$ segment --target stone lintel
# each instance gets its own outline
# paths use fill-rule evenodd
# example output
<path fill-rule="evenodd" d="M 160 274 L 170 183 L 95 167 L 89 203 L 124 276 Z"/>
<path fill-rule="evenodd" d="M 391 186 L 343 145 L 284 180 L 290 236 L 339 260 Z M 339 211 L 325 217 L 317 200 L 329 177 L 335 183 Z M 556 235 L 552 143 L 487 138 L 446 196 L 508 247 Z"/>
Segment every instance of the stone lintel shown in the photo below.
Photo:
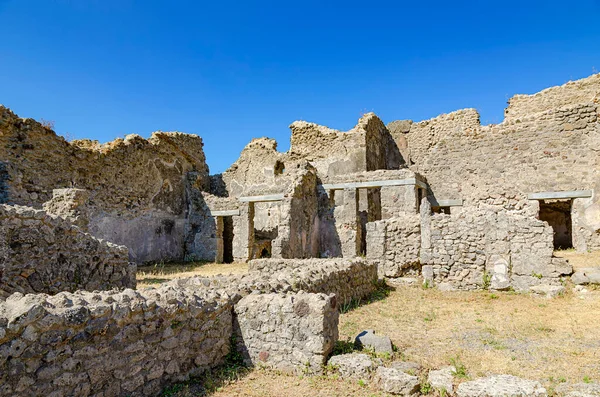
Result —
<path fill-rule="evenodd" d="M 210 215 L 214 217 L 221 216 L 239 216 L 240 214 L 240 210 L 238 209 L 234 209 L 236 210 L 224 210 L 214 211 L 210 211 Z"/>
<path fill-rule="evenodd" d="M 463 204 L 463 199 L 446 199 L 438 200 L 434 198 L 430 197 L 430 201 L 432 206 L 435 207 L 443 207 L 462 206 Z"/>
<path fill-rule="evenodd" d="M 385 186 L 392 186 L 415 185 L 426 189 L 427 185 L 423 182 L 415 179 L 416 178 L 407 178 L 409 179 L 389 180 L 368 181 L 362 182 L 353 182 L 341 183 L 323 184 L 322 187 L 326 190 L 339 190 L 357 188 L 355 189 L 364 188 L 377 188 Z"/>
<path fill-rule="evenodd" d="M 278 194 L 273 194 L 258 196 L 250 196 L 240 197 L 238 200 L 241 202 L 264 202 L 279 201 L 283 200 L 284 196 L 283 192 Z"/>
<path fill-rule="evenodd" d="M 528 199 L 531 200 L 559 199 L 584 198 L 592 197 L 594 191 L 590 190 L 583 190 L 579 191 L 572 191 L 550 192 L 544 192 L 532 193 L 528 195 Z"/>

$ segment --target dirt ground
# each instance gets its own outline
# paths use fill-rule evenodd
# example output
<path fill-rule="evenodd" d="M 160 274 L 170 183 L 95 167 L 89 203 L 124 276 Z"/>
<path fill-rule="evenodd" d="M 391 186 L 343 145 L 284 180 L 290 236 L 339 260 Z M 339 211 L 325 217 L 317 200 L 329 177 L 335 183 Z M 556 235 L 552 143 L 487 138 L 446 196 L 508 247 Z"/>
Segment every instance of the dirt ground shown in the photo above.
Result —
<path fill-rule="evenodd" d="M 566 258 L 575 270 L 578 269 L 588 267 L 600 267 L 600 252 L 580 253 L 572 249 L 568 250 L 560 250 L 554 252 L 554 256 Z"/>
<path fill-rule="evenodd" d="M 245 263 L 220 264 L 203 262 L 187 262 L 185 263 L 175 263 L 159 264 L 147 266 L 142 266 L 138 267 L 137 276 L 137 288 L 141 289 L 156 285 L 173 279 L 192 277 L 197 275 L 204 276 L 239 274 L 247 273 L 249 266 Z"/>

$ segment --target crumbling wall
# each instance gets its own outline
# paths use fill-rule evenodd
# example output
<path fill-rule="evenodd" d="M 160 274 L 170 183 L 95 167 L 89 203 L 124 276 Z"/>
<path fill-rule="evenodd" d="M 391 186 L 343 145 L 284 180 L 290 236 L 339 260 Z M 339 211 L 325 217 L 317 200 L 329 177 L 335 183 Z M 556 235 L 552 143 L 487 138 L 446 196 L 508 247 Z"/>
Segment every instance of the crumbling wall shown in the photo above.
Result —
<path fill-rule="evenodd" d="M 74 291 L 79 289 L 94 290 L 129 287 L 134 288 L 136 284 L 135 276 L 136 266 L 128 262 L 128 251 L 126 247 L 115 245 L 86 234 L 66 220 L 29 207 L 0 205 L 0 298 L 5 297 L 14 292 L 29 293 L 44 292 L 53 294 L 62 291 Z"/>
<path fill-rule="evenodd" d="M 424 277 L 437 284 L 448 288 L 463 289 L 489 288 L 503 290 L 511 287 L 519 291 L 526 291 L 532 286 L 540 284 L 560 284 L 560 279 L 573 271 L 567 263 L 552 257 L 553 247 L 553 230 L 548 224 L 533 217 L 525 212 L 507 211 L 501 207 L 490 207 L 477 209 L 471 208 L 452 214 L 434 214 L 421 226 L 428 229 L 424 234 L 428 241 L 422 241 L 421 256 Z"/>
<path fill-rule="evenodd" d="M 80 188 L 90 192 L 89 204 L 90 208 L 89 231 L 95 236 L 129 247 L 133 258 L 139 262 L 155 260 L 183 259 L 186 209 L 186 174 L 191 171 L 197 172 L 198 185 L 203 191 L 209 188 L 208 168 L 205 162 L 202 139 L 197 136 L 179 133 L 154 132 L 149 140 L 133 135 L 101 145 L 96 141 L 82 140 L 69 143 L 50 129 L 31 119 L 21 119 L 5 107 L 0 107 L 0 159 L 6 163 L 9 174 L 8 193 L 8 202 L 38 208 L 51 199 L 53 190 L 63 188 Z"/>
<path fill-rule="evenodd" d="M 43 209 L 49 214 L 60 216 L 73 224 L 78 226 L 81 230 L 87 232 L 89 223 L 89 191 L 82 189 L 66 188 L 64 189 L 53 189 L 53 196 L 51 200 L 43 204 Z"/>
<path fill-rule="evenodd" d="M 420 217 L 416 214 L 408 215 L 367 223 L 367 246 L 366 255 L 367 259 L 378 262 L 379 277 L 399 277 L 410 271 L 418 271 L 420 267 L 420 247 L 421 243 L 420 226 Z"/>
<path fill-rule="evenodd" d="M 560 86 L 550 87 L 532 95 L 516 95 L 510 98 L 508 102 L 508 106 L 505 110 L 505 120 L 512 120 L 528 116 L 530 115 L 580 103 L 591 103 L 600 104 L 600 74 L 596 74 L 586 78 L 574 81 L 570 81 Z"/>
<path fill-rule="evenodd" d="M 279 225 L 277 237 L 273 242 L 273 257 L 292 258 L 304 258 L 317 257 L 319 253 L 319 229 L 317 183 L 316 169 L 306 163 L 303 169 L 295 175 L 295 181 L 281 203 L 281 221 Z"/>
<path fill-rule="evenodd" d="M 405 163 L 399 152 L 390 145 L 393 139 L 382 121 L 373 113 L 367 113 L 359 119 L 358 124 L 352 129 L 346 132 L 342 132 L 312 123 L 297 121 L 290 126 L 292 132 L 290 152 L 290 158 L 301 158 L 310 161 L 317 170 L 320 177 L 325 178 L 364 171 L 372 171 L 380 169 L 397 169 Z"/>
<path fill-rule="evenodd" d="M 289 182 L 286 177 L 286 171 L 295 166 L 292 162 L 287 159 L 286 154 L 277 151 L 277 143 L 274 139 L 264 138 L 255 138 L 242 151 L 237 161 L 227 170 L 222 175 L 222 179 L 225 184 L 230 197 L 248 196 L 272 193 L 281 193 L 286 187 Z M 275 174 L 276 163 L 279 161 L 285 165 L 285 171 L 281 174 Z"/>
<path fill-rule="evenodd" d="M 303 291 L 315 293 L 335 294 L 340 305 L 365 298 L 375 290 L 377 279 L 377 264 L 361 258 L 351 259 L 277 259 L 272 258 L 253 260 L 249 262 L 250 273 L 244 275 L 216 277 L 210 278 L 198 277 L 176 280 L 169 283 L 181 287 L 204 290 L 208 288 L 225 289 L 230 296 L 245 296 L 257 291 L 264 293 L 273 293 L 293 291 Z"/>
<path fill-rule="evenodd" d="M 101 393 L 108 396 L 157 396 L 166 384 L 185 380 L 221 363 L 229 350 L 232 331 L 232 302 L 217 295 L 198 294 L 188 290 L 164 286 L 159 288 L 140 291 L 126 290 L 122 292 L 89 292 L 63 293 L 53 296 L 43 294 L 29 295 L 14 294 L 5 302 L 0 303 L 0 396 L 82 396 Z"/>
<path fill-rule="evenodd" d="M 411 125 L 409 132 L 404 134 L 407 139 L 413 170 L 425 175 L 436 199 L 464 199 L 467 204 L 503 195 L 508 199 L 525 199 L 528 193 L 550 191 L 593 190 L 597 192 L 600 188 L 600 158 L 595 149 L 600 143 L 600 106 L 597 98 L 600 91 L 600 74 L 588 78 L 546 90 L 531 96 L 517 96 L 511 99 L 506 118 L 500 125 L 480 126 L 478 113 L 473 109 L 464 109 Z M 573 215 L 573 223 L 581 226 L 579 250 L 585 250 L 600 246 L 600 203 L 596 194 L 590 202 L 580 203 L 577 210 Z"/>
<path fill-rule="evenodd" d="M 338 328 L 339 314 L 335 295 L 301 293 L 249 295 L 238 302 L 235 307 L 234 329 L 236 334 L 237 347 L 247 365 L 265 366 L 288 372 L 305 373 L 309 372 L 320 373 L 338 338 Z"/>

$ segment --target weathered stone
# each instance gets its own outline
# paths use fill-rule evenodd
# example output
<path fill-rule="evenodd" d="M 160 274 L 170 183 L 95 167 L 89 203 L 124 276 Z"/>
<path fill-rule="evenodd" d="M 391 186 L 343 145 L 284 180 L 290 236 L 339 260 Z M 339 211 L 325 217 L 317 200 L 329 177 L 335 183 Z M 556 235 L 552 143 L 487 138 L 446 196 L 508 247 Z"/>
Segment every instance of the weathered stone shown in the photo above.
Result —
<path fill-rule="evenodd" d="M 392 343 L 390 338 L 386 336 L 382 336 L 376 335 L 374 330 L 366 330 L 359 333 L 355 338 L 354 342 L 357 348 L 364 349 L 371 349 L 377 353 L 393 353 Z"/>
<path fill-rule="evenodd" d="M 393 368 L 401 371 L 406 373 L 410 375 L 416 375 L 420 373 L 422 369 L 422 367 L 418 364 L 413 362 L 395 361 L 388 365 L 389 368 Z"/>
<path fill-rule="evenodd" d="M 128 261 L 128 248 L 100 240 L 82 231 L 61 218 L 49 216 L 46 212 L 27 207 L 0 205 L 0 260 L 2 264 L 0 275 L 0 298 L 5 297 L 14 292 L 29 293 L 42 292 L 55 294 L 61 291 L 75 291 L 79 289 L 92 290 L 103 290 L 122 287 L 129 288 L 136 286 L 135 275 L 136 265 Z"/>
<path fill-rule="evenodd" d="M 590 268 L 580 268 L 572 275 L 571 279 L 573 283 L 579 285 L 596 284 L 600 284 L 600 267 L 592 267 Z"/>
<path fill-rule="evenodd" d="M 250 365 L 263 365 L 290 372 L 320 372 L 338 337 L 338 324 L 339 312 L 333 295 L 301 293 L 294 294 L 251 294 L 239 301 L 235 307 L 235 329 L 238 343 L 237 347 L 243 356 L 246 363 Z"/>
<path fill-rule="evenodd" d="M 579 383 L 575 384 L 561 384 L 557 386 L 555 390 L 559 395 L 567 397 L 596 397 L 600 396 L 600 384 L 596 383 Z"/>
<path fill-rule="evenodd" d="M 531 287 L 531 291 L 535 294 L 533 295 L 549 298 L 553 298 L 565 294 L 566 288 L 562 286 L 548 285 L 538 285 Z"/>
<path fill-rule="evenodd" d="M 397 369 L 391 368 L 380 367 L 376 369 L 375 384 L 384 392 L 396 395 L 409 396 L 416 395 L 420 388 L 419 378 L 416 376 L 409 375 Z"/>
<path fill-rule="evenodd" d="M 456 394 L 459 397 L 491 397 L 522 396 L 522 397 L 531 396 L 541 397 L 547 395 L 546 389 L 538 382 L 524 379 L 509 375 L 496 375 L 462 383 L 458 386 Z"/>
<path fill-rule="evenodd" d="M 364 380 L 366 381 L 370 379 L 375 370 L 378 366 L 367 354 L 351 353 L 341 355 L 333 356 L 329 359 L 328 364 L 334 367 L 337 372 L 339 372 L 342 378 L 348 378 Z"/>
<path fill-rule="evenodd" d="M 454 375 L 456 371 L 455 367 L 451 366 L 436 370 L 430 370 L 428 376 L 427 381 L 433 389 L 439 391 L 443 391 L 447 395 L 452 395 L 454 391 L 453 384 Z"/>

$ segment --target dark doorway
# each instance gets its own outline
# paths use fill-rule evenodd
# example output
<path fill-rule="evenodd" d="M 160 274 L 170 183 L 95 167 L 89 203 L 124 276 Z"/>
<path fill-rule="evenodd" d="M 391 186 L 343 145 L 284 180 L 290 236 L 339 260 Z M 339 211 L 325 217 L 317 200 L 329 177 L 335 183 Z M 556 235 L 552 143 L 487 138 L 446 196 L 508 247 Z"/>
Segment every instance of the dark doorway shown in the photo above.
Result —
<path fill-rule="evenodd" d="M 223 263 L 233 263 L 233 241 L 234 235 L 233 220 L 232 216 L 224 216 L 223 219 Z"/>
<path fill-rule="evenodd" d="M 565 249 L 573 247 L 572 238 L 572 222 L 571 217 L 572 199 L 567 200 L 552 200 L 540 201 L 540 206 L 539 219 L 548 223 L 553 228 L 554 234 L 554 249 Z"/>
<path fill-rule="evenodd" d="M 432 206 L 432 213 L 445 214 L 451 214 L 451 211 L 449 206 L 444 207 L 440 206 Z"/>

